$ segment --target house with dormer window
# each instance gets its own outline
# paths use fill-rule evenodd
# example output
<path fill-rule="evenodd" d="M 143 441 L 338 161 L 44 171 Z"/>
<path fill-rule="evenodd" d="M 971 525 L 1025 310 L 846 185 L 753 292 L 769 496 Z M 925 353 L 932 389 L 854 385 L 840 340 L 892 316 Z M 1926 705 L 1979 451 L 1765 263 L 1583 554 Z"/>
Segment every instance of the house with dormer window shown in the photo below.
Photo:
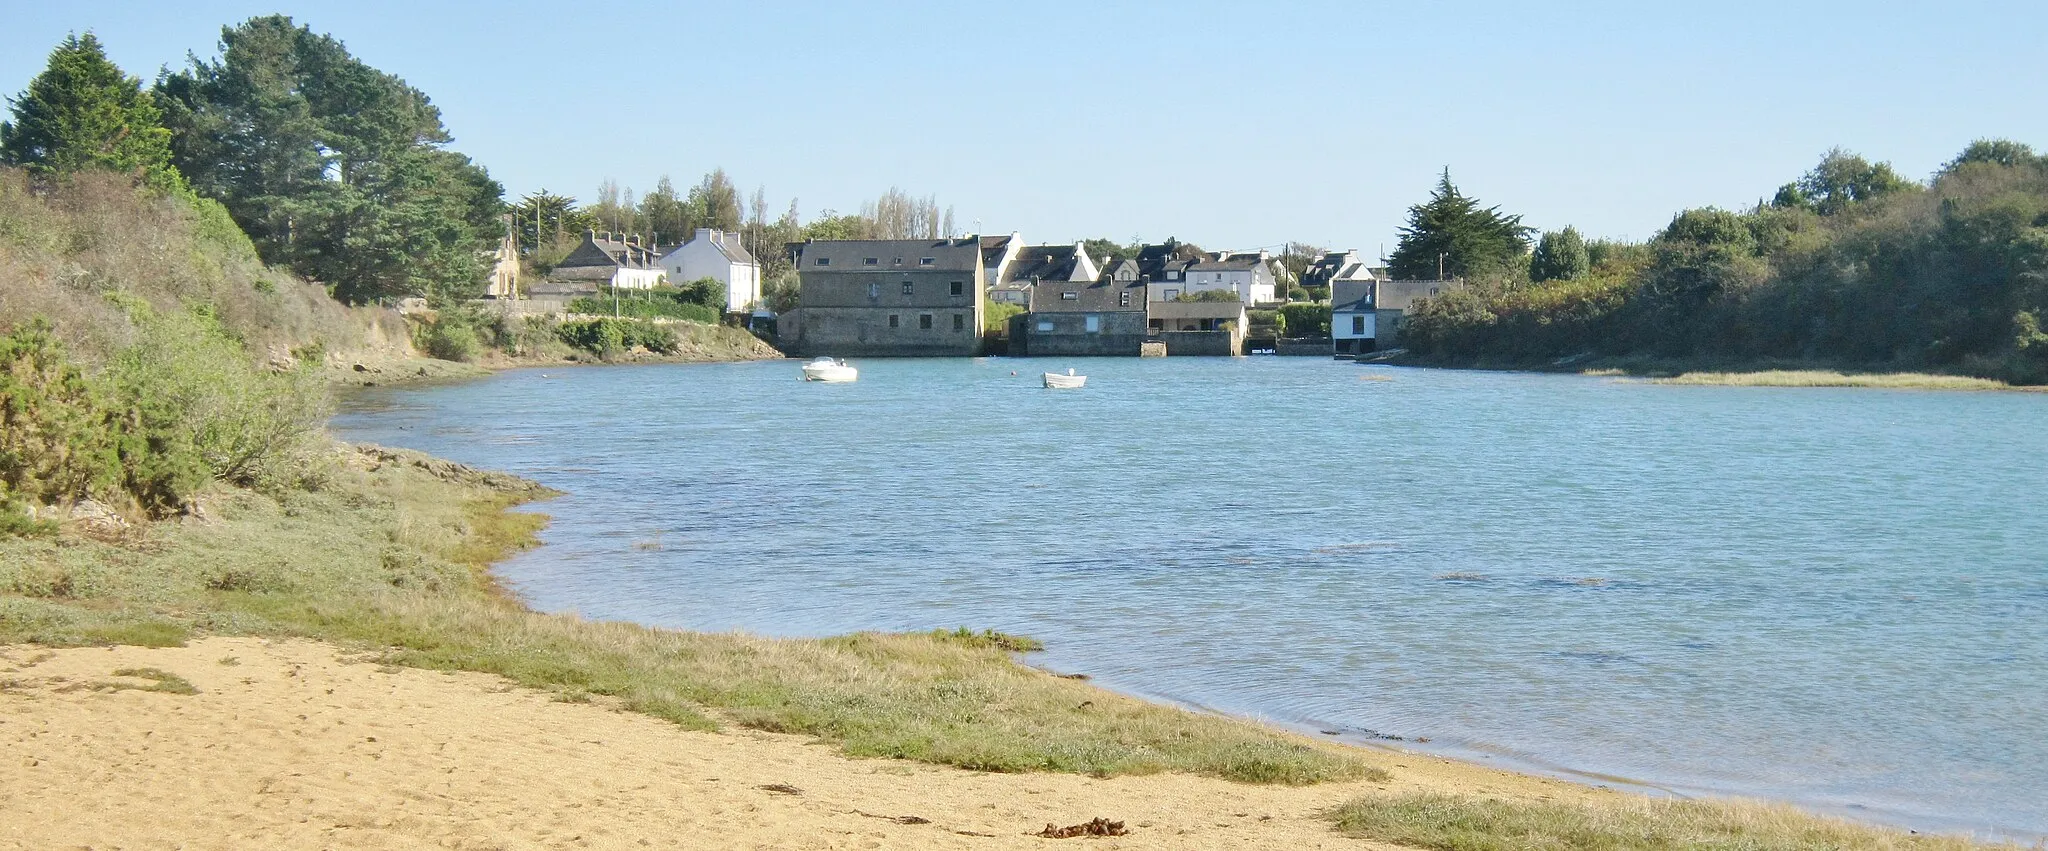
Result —
<path fill-rule="evenodd" d="M 795 246 L 793 257 L 801 280 L 797 308 L 778 317 L 777 330 L 780 347 L 792 355 L 869 356 L 973 356 L 981 353 L 982 333 L 983 249 L 978 236 L 961 239 L 869 240 L 812 240 Z"/>

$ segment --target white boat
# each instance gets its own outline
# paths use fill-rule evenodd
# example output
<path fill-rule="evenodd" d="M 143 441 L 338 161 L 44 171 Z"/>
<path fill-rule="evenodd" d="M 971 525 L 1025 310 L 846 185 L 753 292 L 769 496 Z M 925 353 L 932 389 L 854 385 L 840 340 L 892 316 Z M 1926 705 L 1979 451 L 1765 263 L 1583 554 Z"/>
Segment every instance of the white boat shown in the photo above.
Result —
<path fill-rule="evenodd" d="M 843 360 L 830 357 L 818 357 L 802 366 L 802 376 L 805 381 L 813 381 L 833 383 L 853 382 L 857 379 L 858 371 Z"/>
<path fill-rule="evenodd" d="M 1056 373 L 1043 373 L 1044 384 L 1045 388 L 1066 389 L 1081 388 L 1085 384 L 1086 376 L 1078 375 L 1070 367 L 1064 375 Z"/>

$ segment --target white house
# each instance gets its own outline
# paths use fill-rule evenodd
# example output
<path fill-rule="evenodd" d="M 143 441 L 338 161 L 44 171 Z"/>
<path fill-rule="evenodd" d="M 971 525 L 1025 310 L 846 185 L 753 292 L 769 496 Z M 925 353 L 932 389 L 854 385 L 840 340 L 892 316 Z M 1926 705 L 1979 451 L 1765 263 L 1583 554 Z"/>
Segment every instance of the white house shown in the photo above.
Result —
<path fill-rule="evenodd" d="M 663 283 L 665 274 L 658 261 L 660 252 L 651 242 L 643 244 L 638 235 L 586 232 L 583 242 L 555 266 L 549 277 L 556 282 L 585 282 L 622 289 L 648 289 Z"/>
<path fill-rule="evenodd" d="M 726 313 L 747 311 L 761 300 L 760 264 L 743 245 L 739 233 L 699 227 L 693 238 L 662 256 L 660 262 L 668 277 L 669 282 L 678 286 L 705 278 L 715 279 L 726 287 Z"/>
<path fill-rule="evenodd" d="M 1368 272 L 1363 279 L 1345 279 L 1331 278 L 1331 291 L 1333 354 L 1340 356 L 1354 356 L 1374 351 L 1376 335 L 1375 283 Z"/>
<path fill-rule="evenodd" d="M 1225 252 L 1201 259 L 1185 268 L 1182 293 L 1195 293 L 1210 290 L 1229 289 L 1236 293 L 1240 301 L 1246 304 L 1270 303 L 1276 300 L 1275 276 L 1270 264 L 1270 255 L 1264 249 L 1257 252 Z"/>
<path fill-rule="evenodd" d="M 1077 242 L 1071 245 L 1053 245 L 1025 246 L 1015 250 L 1007 260 L 1003 274 L 989 292 L 989 298 L 994 301 L 1027 305 L 1034 285 L 1041 281 L 1093 283 L 1100 277 L 1100 270 L 1086 251 L 1083 243 Z"/>

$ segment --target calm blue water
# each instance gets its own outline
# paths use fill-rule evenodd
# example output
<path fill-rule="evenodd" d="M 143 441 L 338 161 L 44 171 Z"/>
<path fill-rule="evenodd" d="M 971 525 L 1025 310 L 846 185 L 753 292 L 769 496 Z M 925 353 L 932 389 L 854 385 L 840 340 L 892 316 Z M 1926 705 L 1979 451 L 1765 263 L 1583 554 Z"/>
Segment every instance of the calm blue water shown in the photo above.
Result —
<path fill-rule="evenodd" d="M 2048 395 L 1670 387 L 1582 377 L 1374 368 L 1313 358 L 864 361 L 856 385 L 802 384 L 795 362 L 527 370 L 451 387 L 366 391 L 334 425 L 346 438 L 400 445 L 533 477 L 571 494 L 539 508 L 555 516 L 544 546 L 499 568 L 536 608 L 677 627 L 798 635 L 966 626 L 1033 634 L 1050 648 L 1034 661 L 1120 689 L 1363 739 L 1378 733 L 1498 764 L 1622 779 L 1683 794 L 1742 793 L 1923 827 L 2048 834 Z M 1035 373 L 1072 364 L 1091 377 L 1085 391 L 1046 392 Z"/>

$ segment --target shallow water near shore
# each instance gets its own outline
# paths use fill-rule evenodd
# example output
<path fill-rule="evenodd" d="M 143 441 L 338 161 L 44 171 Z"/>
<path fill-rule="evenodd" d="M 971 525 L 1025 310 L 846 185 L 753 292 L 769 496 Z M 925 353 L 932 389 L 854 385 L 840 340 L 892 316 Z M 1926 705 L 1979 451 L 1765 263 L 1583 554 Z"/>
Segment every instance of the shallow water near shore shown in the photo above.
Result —
<path fill-rule="evenodd" d="M 1745 794 L 1906 826 L 2041 837 L 2048 826 L 2048 395 L 1912 391 L 1661 386 L 1589 377 L 1365 367 L 1322 359 L 866 360 L 854 385 L 802 384 L 795 361 L 514 371 L 466 384 L 355 393 L 333 426 L 344 438 L 403 446 L 528 476 L 571 494 L 538 508 L 555 516 L 541 547 L 498 568 L 534 608 L 683 628 L 799 635 L 966 626 L 1030 634 L 1049 646 L 1032 661 L 1116 688 L 1319 731 L 1584 777 L 1615 777 L 1681 794 Z M 1072 365 L 1091 378 L 1083 391 L 1045 391 L 1037 373 Z"/>

